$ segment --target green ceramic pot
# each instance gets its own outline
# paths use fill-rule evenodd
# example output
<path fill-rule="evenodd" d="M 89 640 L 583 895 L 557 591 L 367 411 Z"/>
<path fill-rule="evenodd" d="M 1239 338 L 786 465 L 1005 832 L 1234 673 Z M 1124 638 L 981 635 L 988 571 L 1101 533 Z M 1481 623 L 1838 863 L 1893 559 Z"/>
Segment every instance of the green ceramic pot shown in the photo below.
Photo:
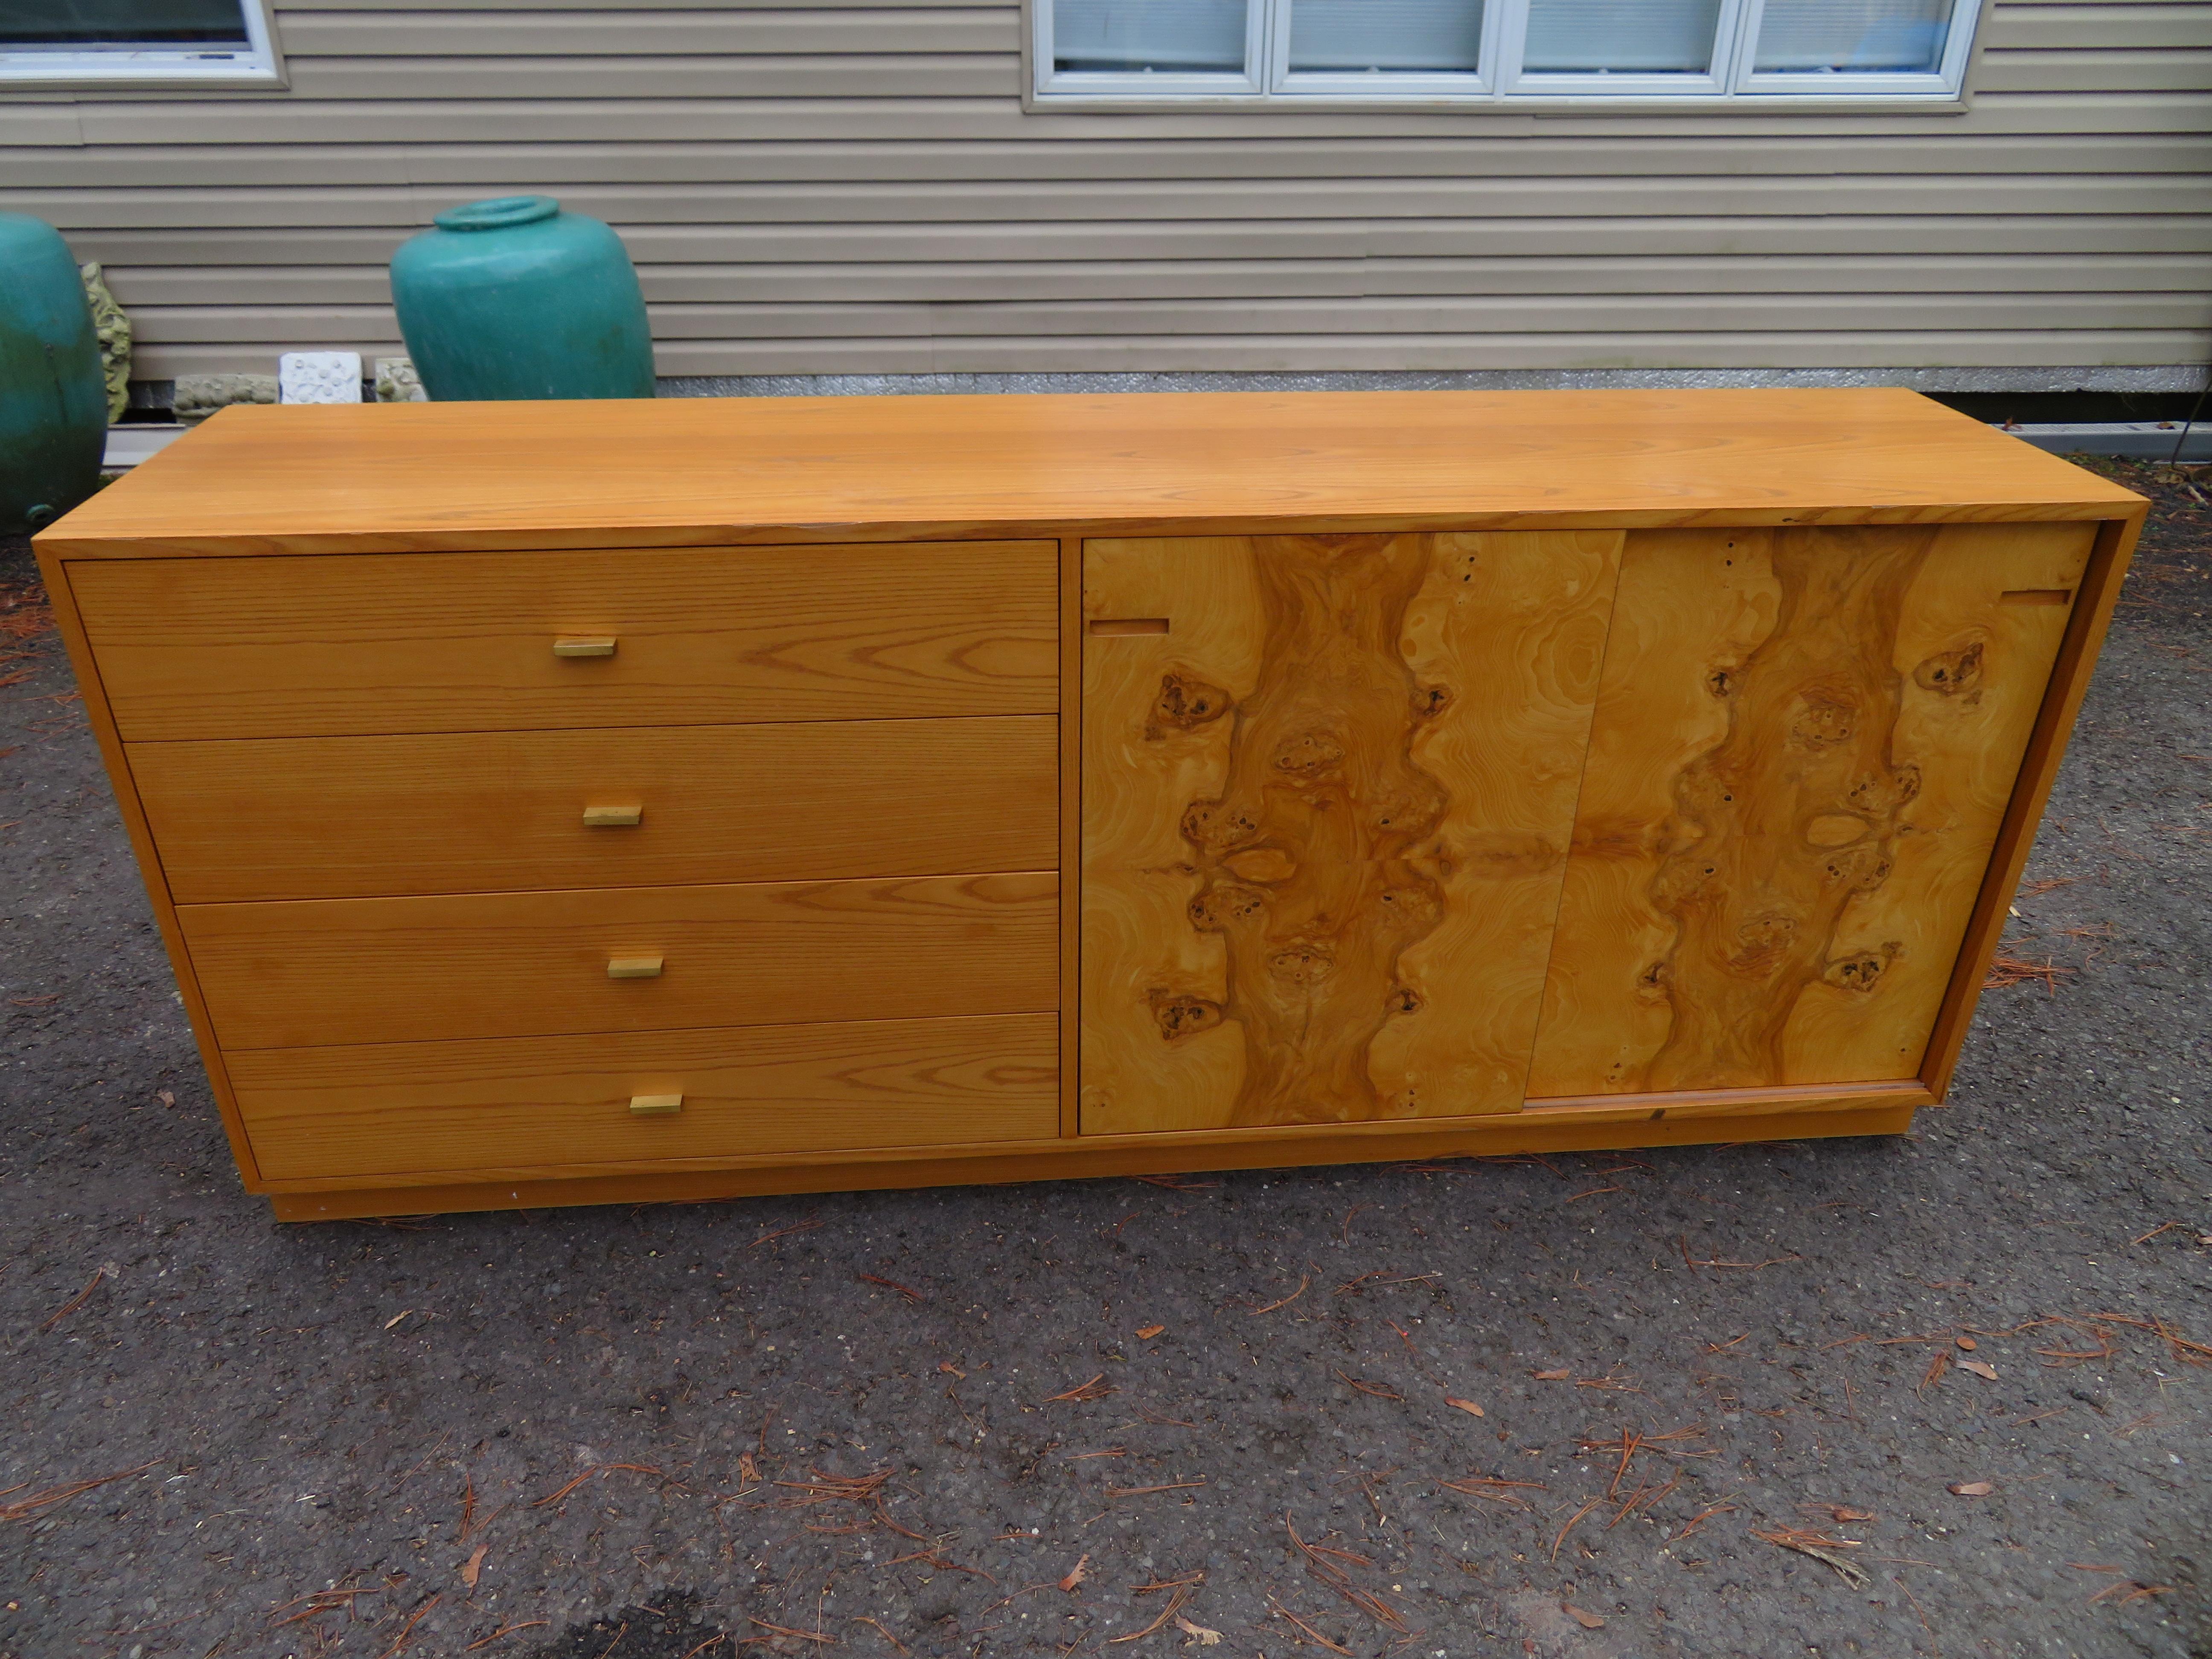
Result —
<path fill-rule="evenodd" d="M 92 494 L 97 487 L 107 429 L 107 400 L 96 332 L 77 263 L 58 232 L 37 218 L 0 212 L 0 533 L 19 534 L 43 528 Z"/>
<path fill-rule="evenodd" d="M 656 395 L 651 336 L 639 283 L 623 242 L 606 224 L 587 216 L 566 212 L 550 197 L 519 196 L 477 202 L 437 214 L 434 228 L 404 242 L 392 258 L 390 276 L 401 331 L 425 391 L 435 401 L 641 398 Z"/>

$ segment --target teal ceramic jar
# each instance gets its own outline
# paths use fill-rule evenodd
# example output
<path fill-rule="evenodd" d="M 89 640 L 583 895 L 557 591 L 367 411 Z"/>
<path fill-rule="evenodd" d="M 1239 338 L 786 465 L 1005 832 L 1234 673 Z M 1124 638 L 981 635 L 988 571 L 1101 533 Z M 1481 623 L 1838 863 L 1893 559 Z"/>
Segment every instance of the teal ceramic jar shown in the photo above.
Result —
<path fill-rule="evenodd" d="M 563 211 L 552 198 L 520 196 L 477 202 L 435 215 L 434 228 L 404 242 L 391 262 L 391 280 L 399 325 L 428 396 L 437 401 L 640 398 L 656 395 L 650 330 L 637 276 L 621 240 L 601 221 Z"/>
<path fill-rule="evenodd" d="M 107 428 L 107 398 L 94 325 L 77 263 L 58 231 L 32 216 L 0 213 L 0 534 L 39 531 L 92 494 L 98 483 Z"/>

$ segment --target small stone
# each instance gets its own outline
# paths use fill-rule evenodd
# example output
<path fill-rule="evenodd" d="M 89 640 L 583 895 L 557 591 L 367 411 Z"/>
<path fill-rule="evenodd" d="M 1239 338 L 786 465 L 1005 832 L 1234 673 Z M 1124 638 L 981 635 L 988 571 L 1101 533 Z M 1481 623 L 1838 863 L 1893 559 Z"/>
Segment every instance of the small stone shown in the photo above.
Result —
<path fill-rule="evenodd" d="M 428 401 L 428 395 L 410 358 L 410 357 L 379 358 L 374 362 L 374 400 L 380 403 Z"/>

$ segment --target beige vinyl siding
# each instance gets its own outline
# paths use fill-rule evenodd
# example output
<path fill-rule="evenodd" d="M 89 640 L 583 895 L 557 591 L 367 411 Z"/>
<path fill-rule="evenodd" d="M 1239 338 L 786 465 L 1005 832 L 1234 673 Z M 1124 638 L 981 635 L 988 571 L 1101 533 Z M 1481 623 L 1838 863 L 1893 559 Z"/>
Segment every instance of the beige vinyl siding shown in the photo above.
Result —
<path fill-rule="evenodd" d="M 1171 110 L 1128 114 L 1022 109 L 1019 8 L 895 0 L 791 5 L 480 0 L 451 7 L 310 0 L 278 8 L 289 88 L 257 93 L 48 91 L 0 94 L 0 204 L 61 225 L 81 257 L 101 259 L 137 327 L 141 376 L 270 367 L 278 349 L 319 345 L 397 350 L 384 268 L 392 248 L 441 207 L 480 196 L 539 190 L 617 226 L 641 269 L 664 374 L 1219 369 L 1740 368 L 2188 365 L 2212 355 L 2212 0 L 2005 0 L 1987 14 L 1967 111 Z"/>

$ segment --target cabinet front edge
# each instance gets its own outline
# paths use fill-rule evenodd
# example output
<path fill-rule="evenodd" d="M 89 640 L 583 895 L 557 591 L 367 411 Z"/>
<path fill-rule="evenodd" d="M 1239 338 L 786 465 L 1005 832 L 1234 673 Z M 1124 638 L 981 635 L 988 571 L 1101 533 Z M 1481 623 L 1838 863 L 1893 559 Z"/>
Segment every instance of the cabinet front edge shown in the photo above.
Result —
<path fill-rule="evenodd" d="M 283 1192 L 270 1198 L 276 1219 L 302 1222 L 362 1217 L 630 1202 L 711 1202 L 772 1194 L 1135 1176 L 1156 1174 L 1296 1167 L 1331 1163 L 1382 1162 L 1905 1133 L 1912 1125 L 1914 1105 L 1886 1103 L 1833 1109 L 1675 1117 L 1633 1123 L 1577 1121 L 1557 1114 L 1504 1115 L 1481 1127 L 1420 1128 L 1389 1139 L 1365 1139 L 1346 1148 L 1328 1141 L 1278 1139 L 1216 1146 L 1209 1150 L 1154 1146 L 1143 1137 L 1127 1137 L 1076 1158 L 1056 1147 L 1012 1156 L 923 1158 L 856 1164 L 819 1163 L 793 1168 L 720 1169 L 689 1173 L 455 1183 L 447 1186 Z"/>
<path fill-rule="evenodd" d="M 207 530 L 156 536 L 70 536 L 65 523 L 34 538 L 42 553 L 61 559 L 280 556 L 402 552 L 535 550 L 930 541 L 1048 541 L 1068 533 L 1083 538 L 1397 532 L 1556 531 L 1559 530 L 2141 520 L 2145 507 L 2127 501 L 1986 501 L 1778 507 L 1743 504 L 1680 509 L 1469 511 L 1449 509 L 1364 514 L 1299 512 L 1069 520 L 1049 517 L 1004 521 L 891 520 L 830 524 L 794 523 L 371 528 L 288 532 Z"/>
<path fill-rule="evenodd" d="M 1188 1158 L 1200 1168 L 1214 1154 L 1280 1151 L 1292 1162 L 1385 1161 L 1409 1155 L 1401 1146 L 1447 1135 L 1480 1139 L 1582 1129 L 1626 1135 L 1658 1126 L 1727 1126 L 1723 1139 L 1756 1139 L 1739 1127 L 1777 1114 L 1807 1119 L 1875 1109 L 1913 1109 L 1932 1099 L 1917 1079 L 1860 1084 L 1577 1097 L 1532 1103 L 1523 1112 L 1235 1129 L 1220 1129 L 731 1156 L 714 1159 L 648 1160 L 587 1166 L 522 1164 L 327 1180 L 301 1177 L 270 1181 L 262 1191 L 299 1194 L 337 1188 L 430 1189 L 447 1185 L 699 1176 L 713 1171 L 793 1177 L 808 1172 L 933 1166 L 949 1161 L 975 1166 L 1001 1161 L 1054 1165 L 1051 1175 L 1081 1178 L 1131 1153 Z"/>

